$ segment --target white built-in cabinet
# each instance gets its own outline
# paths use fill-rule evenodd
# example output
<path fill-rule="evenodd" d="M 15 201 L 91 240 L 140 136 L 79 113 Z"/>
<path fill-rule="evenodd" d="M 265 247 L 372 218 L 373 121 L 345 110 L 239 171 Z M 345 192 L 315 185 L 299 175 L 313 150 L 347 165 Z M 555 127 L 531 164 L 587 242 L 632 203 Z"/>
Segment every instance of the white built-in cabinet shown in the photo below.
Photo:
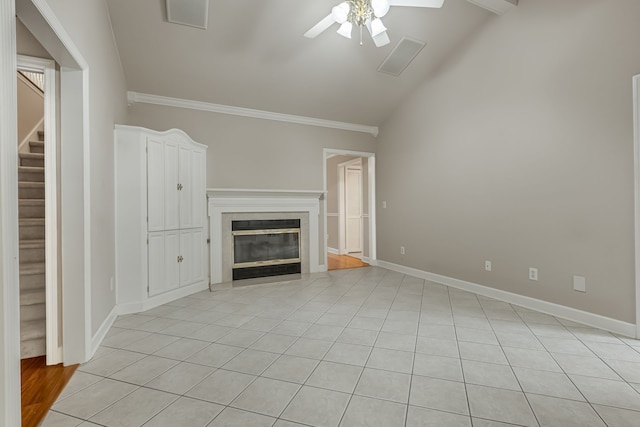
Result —
<path fill-rule="evenodd" d="M 206 188 L 206 146 L 195 142 L 182 131 L 175 129 L 164 132 L 158 132 L 138 127 L 116 126 L 115 135 L 116 253 L 116 268 L 117 300 L 121 312 L 140 311 L 207 288 L 208 280 L 206 273 L 207 245 Z"/>

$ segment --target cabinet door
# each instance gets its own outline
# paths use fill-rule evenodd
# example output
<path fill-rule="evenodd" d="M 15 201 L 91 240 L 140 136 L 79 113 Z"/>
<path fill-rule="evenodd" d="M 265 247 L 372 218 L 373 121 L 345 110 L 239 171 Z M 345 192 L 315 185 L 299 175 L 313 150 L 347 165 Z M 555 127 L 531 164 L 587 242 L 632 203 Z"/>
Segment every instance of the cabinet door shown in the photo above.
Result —
<path fill-rule="evenodd" d="M 178 161 L 179 147 L 177 143 L 170 141 L 166 141 L 164 145 L 164 167 L 165 171 L 164 180 L 164 212 L 165 219 L 164 230 L 178 229 L 180 224 L 179 218 L 180 216 L 178 183 L 180 183 L 179 178 L 179 165 Z"/>
<path fill-rule="evenodd" d="M 204 227 L 206 219 L 206 179 L 205 172 L 206 152 L 201 150 L 194 150 L 191 152 L 190 173 L 190 190 L 192 222 L 192 227 Z"/>
<path fill-rule="evenodd" d="M 154 231 L 164 230 L 164 217 L 165 193 L 164 184 L 165 174 L 164 151 L 164 145 L 163 141 L 157 139 L 147 138 L 147 214 L 148 218 L 147 231 Z M 135 185 L 135 183 L 131 183 L 128 185 Z"/>
<path fill-rule="evenodd" d="M 164 234 L 165 243 L 164 241 L 165 249 L 164 268 L 160 270 L 165 272 L 165 291 L 176 289 L 179 285 L 179 280 L 180 264 L 178 260 L 180 253 L 180 240 L 179 231 L 175 230 L 173 231 L 166 231 Z"/>
<path fill-rule="evenodd" d="M 157 295 L 168 291 L 178 287 L 178 276 L 179 266 L 178 262 L 179 248 L 179 238 L 177 230 L 169 232 L 156 232 L 148 234 L 148 284 L 149 296 Z"/>
<path fill-rule="evenodd" d="M 186 286 L 203 280 L 204 276 L 204 229 L 189 229 L 187 230 L 182 230 L 180 234 L 180 251 L 182 258 L 180 265 L 180 286 Z"/>
<path fill-rule="evenodd" d="M 180 228 L 189 228 L 193 227 L 192 197 L 191 174 L 191 150 L 187 147 L 181 147 L 179 149 L 179 181 L 182 186 L 179 193 L 180 215 Z"/>

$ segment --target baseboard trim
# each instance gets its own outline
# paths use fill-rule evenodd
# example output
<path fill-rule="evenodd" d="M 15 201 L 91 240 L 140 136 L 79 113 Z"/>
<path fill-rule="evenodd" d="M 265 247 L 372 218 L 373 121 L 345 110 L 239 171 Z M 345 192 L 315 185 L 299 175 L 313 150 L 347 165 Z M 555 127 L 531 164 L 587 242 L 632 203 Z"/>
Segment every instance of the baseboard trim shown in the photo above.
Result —
<path fill-rule="evenodd" d="M 380 260 L 376 264 L 383 268 L 431 281 L 499 300 L 568 320 L 629 337 L 636 337 L 636 325 L 596 314 L 549 302 L 505 291 L 474 283 L 416 269 Z"/>
<path fill-rule="evenodd" d="M 97 332 L 93 336 L 91 340 L 91 344 L 90 353 L 86 361 L 91 360 L 100 346 L 106 335 L 115 321 L 118 315 L 117 310 L 117 306 L 114 306 L 109 314 L 103 322 Z"/>
<path fill-rule="evenodd" d="M 328 270 L 327 266 L 325 265 L 319 265 L 318 272 L 321 273 L 326 273 Z"/>
<path fill-rule="evenodd" d="M 151 297 L 144 301 L 140 302 L 121 304 L 117 305 L 117 314 L 120 315 L 139 313 L 193 294 L 208 289 L 207 280 L 199 283 L 194 284 L 158 295 Z"/>
<path fill-rule="evenodd" d="M 328 247 L 327 249 L 329 253 L 337 255 L 339 255 L 339 250 L 334 248 Z"/>

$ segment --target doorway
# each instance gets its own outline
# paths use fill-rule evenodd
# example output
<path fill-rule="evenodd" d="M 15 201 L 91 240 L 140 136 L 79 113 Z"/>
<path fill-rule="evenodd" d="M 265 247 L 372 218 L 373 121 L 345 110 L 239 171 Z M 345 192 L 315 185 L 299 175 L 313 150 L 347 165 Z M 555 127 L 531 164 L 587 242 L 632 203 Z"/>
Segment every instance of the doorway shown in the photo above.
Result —
<path fill-rule="evenodd" d="M 369 153 L 329 149 L 325 149 L 324 162 L 324 187 L 325 195 L 324 199 L 326 250 L 325 264 L 328 270 L 361 267 L 375 264 L 375 157 L 373 153 Z"/>
<path fill-rule="evenodd" d="M 57 187 L 56 73 L 54 60 L 17 55 L 18 102 L 18 187 L 20 286 L 20 311 L 21 359 L 46 355 L 47 365 L 54 365 L 63 361 L 59 328 L 58 256 Z"/>

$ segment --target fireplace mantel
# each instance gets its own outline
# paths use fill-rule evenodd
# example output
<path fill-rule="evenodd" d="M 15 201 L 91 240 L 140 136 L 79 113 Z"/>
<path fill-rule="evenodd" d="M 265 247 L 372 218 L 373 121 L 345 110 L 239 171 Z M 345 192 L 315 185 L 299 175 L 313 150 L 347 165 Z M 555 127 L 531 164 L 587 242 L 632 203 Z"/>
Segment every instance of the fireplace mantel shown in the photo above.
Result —
<path fill-rule="evenodd" d="M 210 198 L 288 198 L 303 199 L 305 198 L 318 199 L 326 193 L 322 191 L 292 190 L 275 190 L 253 189 L 231 189 L 209 188 L 206 195 Z"/>
<path fill-rule="evenodd" d="M 234 189 L 212 189 L 207 189 L 210 240 L 210 261 L 211 275 L 210 284 L 223 283 L 223 255 L 223 242 L 226 238 L 223 234 L 223 214 L 270 213 L 286 213 L 299 212 L 308 214 L 308 263 L 309 273 L 320 272 L 319 247 L 319 200 L 325 193 L 321 191 Z"/>

